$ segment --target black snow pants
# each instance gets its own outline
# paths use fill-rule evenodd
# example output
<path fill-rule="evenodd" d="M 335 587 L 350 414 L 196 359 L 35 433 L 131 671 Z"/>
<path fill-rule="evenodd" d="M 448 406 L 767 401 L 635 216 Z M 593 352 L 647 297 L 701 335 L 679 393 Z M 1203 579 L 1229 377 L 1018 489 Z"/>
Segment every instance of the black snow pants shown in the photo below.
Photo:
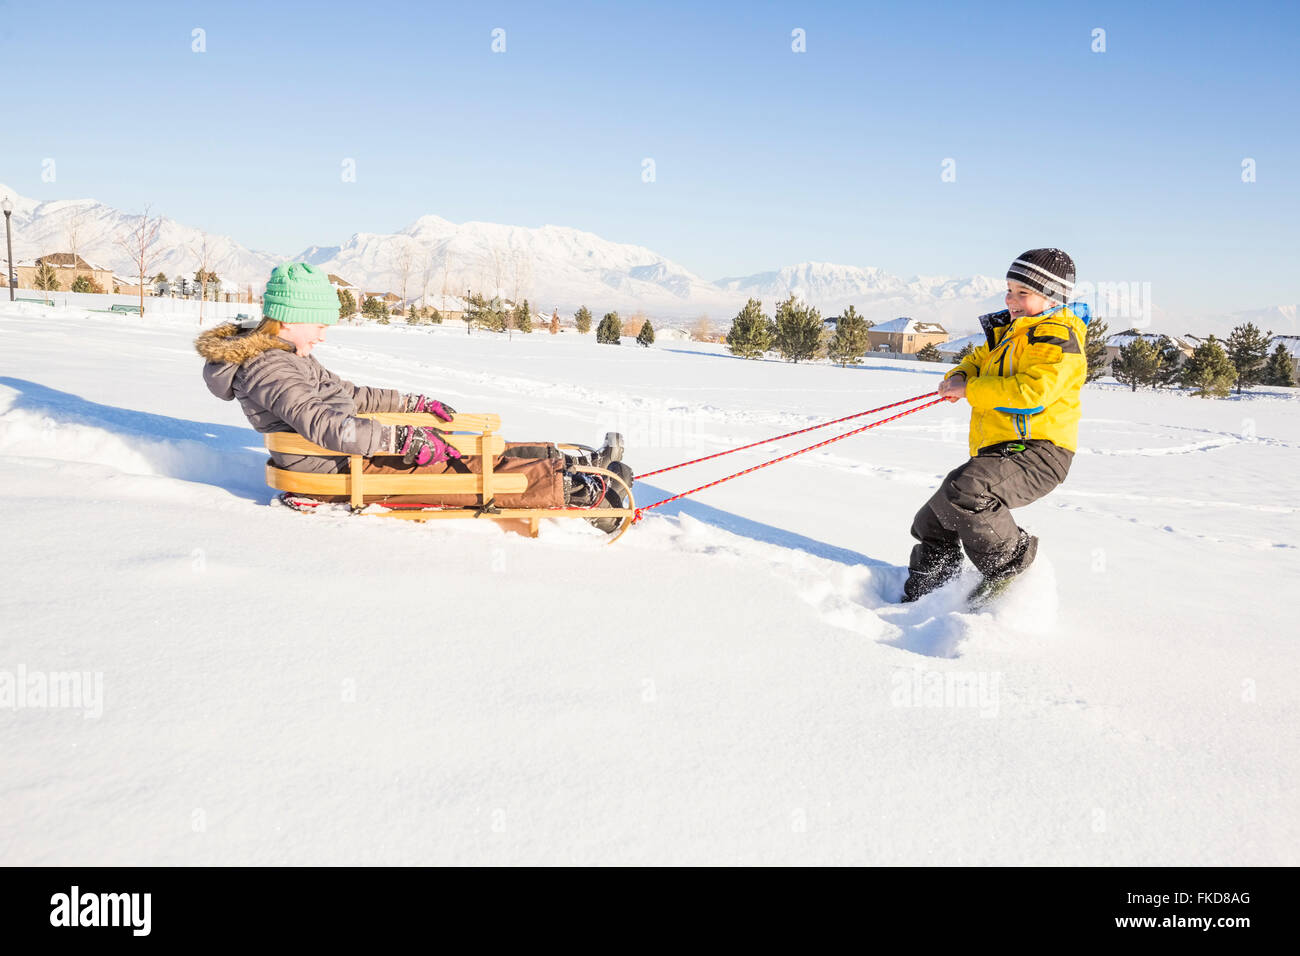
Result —
<path fill-rule="evenodd" d="M 1074 453 L 1042 438 L 1019 442 L 1007 442 L 989 446 L 946 476 L 939 488 L 916 515 L 910 533 L 919 543 L 912 549 L 904 600 L 913 600 L 951 580 L 960 571 L 963 549 L 977 569 L 987 576 L 1020 572 L 1033 560 L 1037 542 L 1018 527 L 1009 510 L 1026 505 L 1051 492 L 1066 479 Z"/>

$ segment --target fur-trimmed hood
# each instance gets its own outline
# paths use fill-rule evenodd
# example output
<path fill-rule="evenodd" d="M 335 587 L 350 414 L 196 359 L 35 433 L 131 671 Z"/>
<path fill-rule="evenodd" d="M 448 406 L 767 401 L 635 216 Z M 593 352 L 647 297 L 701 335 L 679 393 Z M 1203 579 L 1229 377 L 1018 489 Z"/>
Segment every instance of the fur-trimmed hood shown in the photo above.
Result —
<path fill-rule="evenodd" d="M 241 365 L 270 351 L 281 350 L 296 354 L 294 346 L 282 338 L 263 332 L 246 331 L 234 323 L 226 323 L 203 332 L 195 341 L 195 349 L 207 362 L 203 371 L 204 379 L 210 391 L 217 397 L 228 401 L 234 398 L 233 384 L 235 375 Z"/>

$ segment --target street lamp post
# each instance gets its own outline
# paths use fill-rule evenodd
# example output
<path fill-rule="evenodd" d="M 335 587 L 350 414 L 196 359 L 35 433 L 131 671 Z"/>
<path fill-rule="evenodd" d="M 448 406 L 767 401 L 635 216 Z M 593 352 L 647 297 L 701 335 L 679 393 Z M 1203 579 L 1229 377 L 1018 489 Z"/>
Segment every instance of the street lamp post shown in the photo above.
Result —
<path fill-rule="evenodd" d="M 7 274 L 6 279 L 9 291 L 10 302 L 15 300 L 15 275 L 13 261 L 11 231 L 10 224 L 13 207 L 10 197 L 6 196 L 0 206 L 4 210 L 7 251 L 6 270 Z"/>

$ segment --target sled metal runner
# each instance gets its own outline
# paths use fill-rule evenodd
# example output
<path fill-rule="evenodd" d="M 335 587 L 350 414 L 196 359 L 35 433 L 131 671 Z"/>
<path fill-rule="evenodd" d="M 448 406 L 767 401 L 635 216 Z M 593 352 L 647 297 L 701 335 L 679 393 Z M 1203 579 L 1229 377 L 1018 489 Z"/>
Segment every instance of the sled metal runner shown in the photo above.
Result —
<path fill-rule="evenodd" d="M 481 458 L 482 473 L 388 475 L 364 473 L 365 456 L 326 449 L 293 432 L 274 432 L 264 435 L 266 450 L 282 454 L 347 458 L 348 471 L 337 473 L 298 472 L 279 468 L 269 459 L 265 468 L 268 486 L 293 494 L 348 497 L 354 514 L 418 521 L 468 519 L 526 523 L 530 537 L 537 537 L 542 518 L 618 518 L 622 521 L 607 543 L 620 539 L 637 515 L 632 490 L 617 473 L 593 466 L 570 466 L 575 471 L 596 475 L 623 492 L 627 507 L 497 508 L 492 503 L 497 495 L 523 493 L 527 488 L 527 477 L 519 474 L 496 474 L 493 469 L 494 458 L 505 450 L 505 441 L 499 434 L 500 416 L 485 414 L 456 414 L 450 423 L 424 413 L 382 412 L 359 415 L 389 425 L 435 426 L 445 433 L 445 440 L 464 456 Z M 384 511 L 363 511 L 366 497 L 405 495 L 476 495 L 476 506 L 429 506 L 376 502 Z M 559 443 L 561 450 L 580 450 L 583 446 Z"/>

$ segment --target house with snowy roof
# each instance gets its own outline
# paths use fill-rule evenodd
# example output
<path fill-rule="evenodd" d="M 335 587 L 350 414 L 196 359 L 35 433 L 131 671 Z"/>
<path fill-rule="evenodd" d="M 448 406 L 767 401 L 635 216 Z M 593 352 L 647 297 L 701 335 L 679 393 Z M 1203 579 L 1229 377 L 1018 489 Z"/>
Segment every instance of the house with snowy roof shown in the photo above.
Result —
<path fill-rule="evenodd" d="M 902 317 L 873 326 L 867 331 L 872 351 L 905 354 L 914 354 L 927 345 L 932 344 L 938 346 L 947 340 L 948 334 L 940 323 L 922 321 L 908 317 Z"/>
<path fill-rule="evenodd" d="M 50 268 L 57 284 L 56 290 L 69 291 L 74 281 L 81 276 L 87 278 L 109 293 L 113 288 L 113 274 L 111 270 L 90 263 L 78 254 L 70 253 L 52 253 L 39 257 L 30 263 L 17 262 L 14 269 L 17 288 L 36 289 L 37 272 L 44 267 Z"/>
<path fill-rule="evenodd" d="M 951 339 L 937 346 L 941 359 L 950 363 L 956 363 L 961 352 L 968 347 L 973 348 L 987 344 L 987 335 L 981 332 L 974 334 Z"/>
<path fill-rule="evenodd" d="M 1292 375 L 1300 381 L 1300 335 L 1275 335 L 1269 341 L 1269 352 L 1273 353 L 1280 344 L 1290 354 L 1293 366 Z"/>
<path fill-rule="evenodd" d="M 1168 337 L 1175 345 L 1181 354 L 1180 364 L 1190 357 L 1197 343 L 1186 337 L 1153 332 L 1138 332 L 1135 328 L 1127 331 L 1110 335 L 1106 340 L 1105 350 L 1106 362 L 1108 366 L 1118 357 L 1121 348 L 1138 338 L 1141 338 L 1157 348 L 1161 339 Z"/>

